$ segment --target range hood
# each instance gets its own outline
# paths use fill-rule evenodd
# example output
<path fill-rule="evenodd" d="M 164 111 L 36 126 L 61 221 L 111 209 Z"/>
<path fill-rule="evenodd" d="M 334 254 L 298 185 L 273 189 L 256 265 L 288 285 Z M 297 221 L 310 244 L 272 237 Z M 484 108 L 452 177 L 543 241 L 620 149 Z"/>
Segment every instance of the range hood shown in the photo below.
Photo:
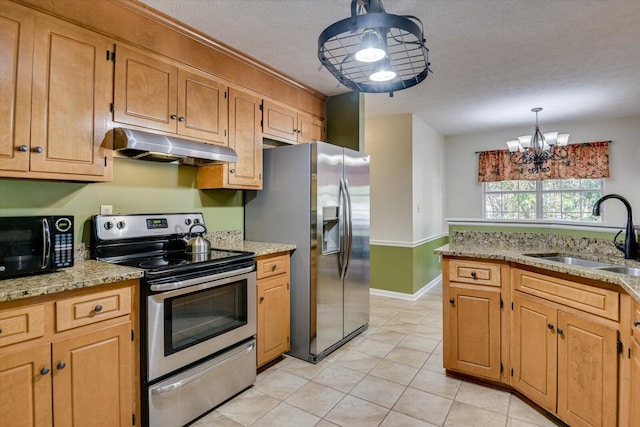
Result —
<path fill-rule="evenodd" d="M 164 162 L 172 162 L 177 160 L 186 161 L 192 164 L 235 163 L 238 159 L 236 152 L 230 148 L 216 145 L 193 141 L 181 138 L 155 134 L 147 132 L 122 128 L 114 128 L 114 150 L 129 157 L 144 160 Z"/>

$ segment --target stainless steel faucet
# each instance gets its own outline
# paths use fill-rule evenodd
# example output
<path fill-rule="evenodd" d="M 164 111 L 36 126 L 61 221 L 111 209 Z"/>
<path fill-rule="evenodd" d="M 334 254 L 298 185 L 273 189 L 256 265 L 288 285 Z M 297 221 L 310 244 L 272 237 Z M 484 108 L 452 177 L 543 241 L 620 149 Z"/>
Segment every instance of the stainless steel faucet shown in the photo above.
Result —
<path fill-rule="evenodd" d="M 636 240 L 632 217 L 632 209 L 630 203 L 623 197 L 617 194 L 609 194 L 602 197 L 595 202 L 592 213 L 595 216 L 600 216 L 600 206 L 605 200 L 613 198 L 621 201 L 625 206 L 627 210 L 627 222 L 625 232 L 625 243 L 623 244 L 617 242 L 617 238 L 623 230 L 619 231 L 614 238 L 614 245 L 624 253 L 625 259 L 633 259 L 640 258 L 640 246 Z"/>

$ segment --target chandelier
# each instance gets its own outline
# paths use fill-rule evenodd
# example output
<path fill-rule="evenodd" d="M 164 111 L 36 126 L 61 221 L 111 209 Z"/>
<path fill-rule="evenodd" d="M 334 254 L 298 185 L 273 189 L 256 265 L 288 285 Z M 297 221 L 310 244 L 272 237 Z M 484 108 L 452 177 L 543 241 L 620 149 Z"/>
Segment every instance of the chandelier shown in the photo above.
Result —
<path fill-rule="evenodd" d="M 381 0 L 351 0 L 351 17 L 339 21 L 326 28 L 318 37 L 318 57 L 321 63 L 342 85 L 355 91 L 373 93 L 387 92 L 393 97 L 393 92 L 411 87 L 423 81 L 429 73 L 428 50 L 425 45 L 425 40 L 421 21 L 415 16 L 400 16 L 385 13 Z"/>
<path fill-rule="evenodd" d="M 539 107 L 530 110 L 536 114 L 536 118 L 535 131 L 533 135 L 521 136 L 516 140 L 507 141 L 508 148 L 511 162 L 518 165 L 532 165 L 527 169 L 529 173 L 534 173 L 547 172 L 551 169 L 547 162 L 560 160 L 568 158 L 568 153 L 566 147 L 568 143 L 569 134 L 560 134 L 557 132 L 551 132 L 542 134 L 539 129 L 538 118 L 538 113 L 543 109 Z"/>

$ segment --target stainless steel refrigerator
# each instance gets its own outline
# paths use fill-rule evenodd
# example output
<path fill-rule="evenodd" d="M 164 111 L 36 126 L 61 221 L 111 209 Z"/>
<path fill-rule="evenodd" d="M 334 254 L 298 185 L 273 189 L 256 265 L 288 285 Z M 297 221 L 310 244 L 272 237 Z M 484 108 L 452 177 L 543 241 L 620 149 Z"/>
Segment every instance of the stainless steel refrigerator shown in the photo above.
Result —
<path fill-rule="evenodd" d="M 369 242 L 370 214 L 369 157 L 361 153 L 322 142 L 270 148 L 264 151 L 263 191 L 245 192 L 245 239 L 249 240 L 297 244 L 291 258 L 291 355 L 315 363 L 367 328 L 369 317 Z"/>

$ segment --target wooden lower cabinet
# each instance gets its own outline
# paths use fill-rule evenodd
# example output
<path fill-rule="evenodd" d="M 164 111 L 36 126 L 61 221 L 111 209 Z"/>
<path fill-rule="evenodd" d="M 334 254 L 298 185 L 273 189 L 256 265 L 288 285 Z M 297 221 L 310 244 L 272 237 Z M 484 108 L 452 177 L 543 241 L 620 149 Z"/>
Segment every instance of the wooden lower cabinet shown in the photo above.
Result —
<path fill-rule="evenodd" d="M 492 379 L 499 380 L 501 375 L 501 338 L 500 318 L 501 314 L 500 303 L 500 288 L 476 287 L 464 284 L 453 283 L 449 285 L 448 294 L 449 300 L 445 306 L 448 313 L 449 323 L 448 335 L 450 344 L 445 367 L 459 371 Z"/>
<path fill-rule="evenodd" d="M 631 427 L 640 427 L 640 304 L 635 303 L 632 308 L 631 323 L 632 329 L 632 333 L 630 353 L 630 372 L 629 421 Z"/>
<path fill-rule="evenodd" d="M 0 419 L 3 427 L 35 427 L 52 425 L 52 405 L 51 354 L 50 345 L 42 345 L 29 349 L 1 355 L 0 360 Z"/>
<path fill-rule="evenodd" d="M 289 254 L 263 258 L 258 260 L 257 266 L 257 366 L 259 367 L 287 352 L 290 348 L 290 289 Z"/>
<path fill-rule="evenodd" d="M 617 345 L 618 331 L 603 324 L 595 319 L 590 320 L 589 315 L 579 316 L 564 311 L 558 306 L 550 302 L 514 292 L 513 301 L 511 350 L 512 386 L 536 403 L 572 426 L 617 426 L 617 383 L 618 361 Z"/>
<path fill-rule="evenodd" d="M 53 343 L 52 347 L 54 422 L 55 426 L 75 426 L 88 424 L 98 426 L 131 426 L 132 396 L 131 366 L 132 360 L 131 322 L 127 322 Z"/>
<path fill-rule="evenodd" d="M 7 303 L 0 304 L 0 327 L 13 325 L 21 319 L 26 331 L 34 327 L 39 327 L 40 323 L 31 319 L 44 310 L 44 331 L 35 335 L 21 334 L 19 328 L 2 332 L 23 337 L 19 342 L 0 341 L 0 425 L 4 427 L 77 426 L 119 427 L 132 426 L 132 415 L 138 410 L 134 400 L 134 381 L 137 371 L 134 365 L 134 342 L 132 333 L 135 329 L 132 310 L 133 285 L 137 280 L 109 286 L 110 291 L 98 286 L 96 291 L 86 289 Z M 117 317 L 101 316 L 103 308 L 89 314 L 91 319 L 86 325 L 59 332 L 56 320 L 71 307 L 64 302 L 100 303 L 104 299 L 118 300 L 118 308 L 123 314 Z"/>

